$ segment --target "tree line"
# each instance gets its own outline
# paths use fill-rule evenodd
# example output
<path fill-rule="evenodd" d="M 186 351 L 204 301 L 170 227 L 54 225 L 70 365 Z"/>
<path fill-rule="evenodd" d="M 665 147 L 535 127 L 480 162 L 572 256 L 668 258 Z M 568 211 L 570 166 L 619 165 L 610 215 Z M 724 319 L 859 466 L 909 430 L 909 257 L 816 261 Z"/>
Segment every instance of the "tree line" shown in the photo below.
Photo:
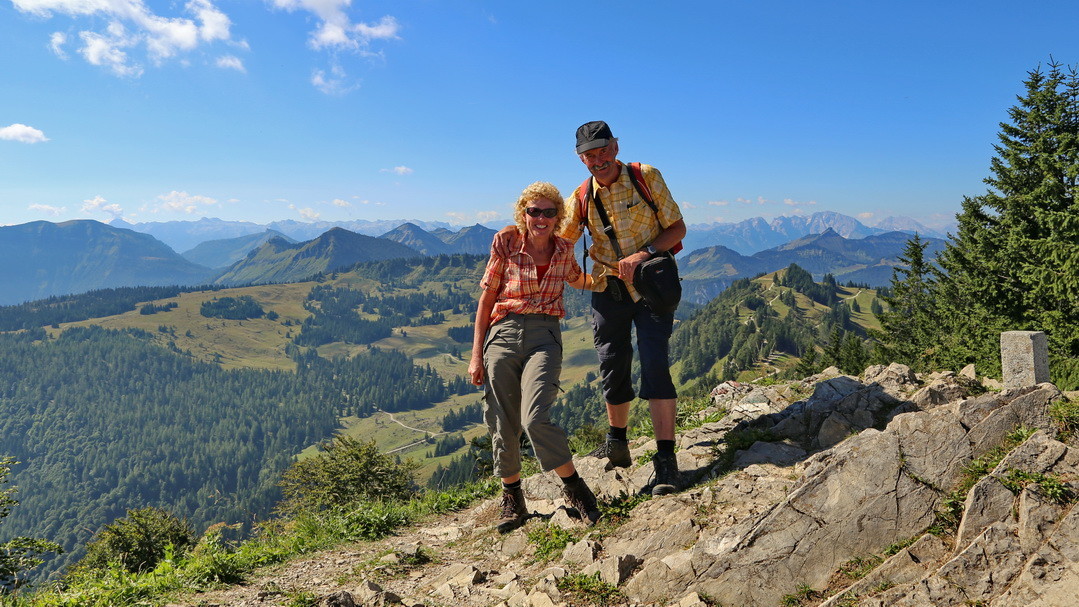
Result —
<path fill-rule="evenodd" d="M 1046 70 L 1039 67 L 1029 72 L 1017 104 L 1008 109 L 1008 121 L 1001 122 L 984 194 L 964 198 L 956 233 L 936 259 L 925 258 L 925 242 L 916 236 L 904 249 L 903 266 L 894 275 L 888 310 L 882 316 L 882 337 L 888 356 L 918 370 L 957 369 L 974 362 L 980 374 L 999 375 L 999 333 L 1010 330 L 1045 331 L 1050 345 L 1051 376 L 1061 389 L 1079 388 L 1079 180 L 1079 77 L 1075 68 L 1050 61 Z"/>

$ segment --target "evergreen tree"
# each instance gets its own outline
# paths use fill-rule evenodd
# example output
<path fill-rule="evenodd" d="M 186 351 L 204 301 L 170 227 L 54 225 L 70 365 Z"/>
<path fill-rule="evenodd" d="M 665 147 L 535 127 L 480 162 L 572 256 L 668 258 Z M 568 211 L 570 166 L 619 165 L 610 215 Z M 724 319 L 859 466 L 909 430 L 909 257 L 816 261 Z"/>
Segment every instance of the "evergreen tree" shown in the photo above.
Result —
<path fill-rule="evenodd" d="M 27 581 L 25 573 L 43 562 L 42 556 L 49 552 L 62 553 L 62 548 L 56 543 L 42 539 L 22 537 L 17 537 L 0 544 L 0 596 L 19 588 Z M 0 489 L 0 523 L 10 512 L 12 507 L 19 504 L 12 494 L 16 491 L 12 488 Z M 4 457 L 0 459 L 0 486 L 10 482 L 8 478 L 11 467 L 17 463 L 12 458 Z"/>
<path fill-rule="evenodd" d="M 964 199 L 957 235 L 938 258 L 944 272 L 936 295 L 949 331 L 939 350 L 952 367 L 968 362 L 995 363 L 999 330 L 1045 330 L 1057 363 L 1079 357 L 1079 208 L 1077 202 L 1079 171 L 1079 76 L 1074 68 L 1066 70 L 1053 61 L 1045 73 L 1039 68 L 1029 72 L 1024 94 L 1009 112 L 1010 122 L 1002 123 L 987 184 L 991 188 L 986 194 Z"/>
<path fill-rule="evenodd" d="M 906 364 L 917 370 L 925 370 L 931 366 L 927 358 L 930 345 L 935 339 L 935 324 L 933 320 L 934 282 L 931 264 L 925 259 L 924 252 L 928 243 L 915 234 L 913 238 L 909 239 L 899 259 L 902 265 L 893 269 L 891 293 L 884 297 L 889 306 L 889 311 L 878 313 L 887 346 L 886 353 L 894 361 Z"/>

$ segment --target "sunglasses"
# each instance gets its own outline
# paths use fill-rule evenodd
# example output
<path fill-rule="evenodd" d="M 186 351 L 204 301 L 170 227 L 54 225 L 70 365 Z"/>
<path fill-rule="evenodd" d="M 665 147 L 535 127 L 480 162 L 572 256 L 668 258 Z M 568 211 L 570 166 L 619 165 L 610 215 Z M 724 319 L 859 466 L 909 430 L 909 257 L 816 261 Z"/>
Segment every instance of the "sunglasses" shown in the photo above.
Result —
<path fill-rule="evenodd" d="M 541 215 L 547 218 L 554 218 L 558 214 L 558 210 L 555 208 L 542 209 L 534 207 L 527 207 L 525 210 L 528 215 L 532 217 L 538 217 Z"/>

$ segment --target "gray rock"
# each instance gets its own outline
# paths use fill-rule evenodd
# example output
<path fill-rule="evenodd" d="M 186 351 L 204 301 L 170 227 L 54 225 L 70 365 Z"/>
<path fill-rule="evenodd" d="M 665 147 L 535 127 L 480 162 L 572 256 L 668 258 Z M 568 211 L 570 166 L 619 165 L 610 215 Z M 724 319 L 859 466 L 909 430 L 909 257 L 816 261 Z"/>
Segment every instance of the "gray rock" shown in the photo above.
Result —
<path fill-rule="evenodd" d="M 807 455 L 805 450 L 796 446 L 780 442 L 767 442 L 757 441 L 749 449 L 738 452 L 733 463 L 734 469 L 742 469 L 754 464 L 772 464 L 778 466 L 787 466 L 804 459 Z"/>
<path fill-rule="evenodd" d="M 562 556 L 563 561 L 581 566 L 586 566 L 595 562 L 597 555 L 601 549 L 600 544 L 593 540 L 585 539 L 569 545 L 564 550 Z"/>
<path fill-rule="evenodd" d="M 1079 582 L 1079 508 L 1073 507 L 1041 546 L 1027 561 L 1010 588 L 992 604 L 1002 607 L 1054 607 L 1075 604 Z"/>
<path fill-rule="evenodd" d="M 833 607 L 847 602 L 852 597 L 858 597 L 870 594 L 880 587 L 914 583 L 923 578 L 931 569 L 935 570 L 948 553 L 948 547 L 942 539 L 927 533 L 920 538 L 915 543 L 892 556 L 863 578 L 821 604 L 820 607 Z"/>
<path fill-rule="evenodd" d="M 631 553 L 602 559 L 585 568 L 582 573 L 586 575 L 592 575 L 598 572 L 601 580 L 614 586 L 621 586 L 643 561 Z"/>
<path fill-rule="evenodd" d="M 864 382 L 871 385 L 875 383 L 888 393 L 894 396 L 898 396 L 909 391 L 918 384 L 917 376 L 908 366 L 897 363 L 892 363 L 888 366 L 876 365 L 867 368 L 863 374 Z"/>
<path fill-rule="evenodd" d="M 323 597 L 318 602 L 319 607 L 356 607 L 356 604 L 351 593 L 344 591 L 339 591 Z"/>

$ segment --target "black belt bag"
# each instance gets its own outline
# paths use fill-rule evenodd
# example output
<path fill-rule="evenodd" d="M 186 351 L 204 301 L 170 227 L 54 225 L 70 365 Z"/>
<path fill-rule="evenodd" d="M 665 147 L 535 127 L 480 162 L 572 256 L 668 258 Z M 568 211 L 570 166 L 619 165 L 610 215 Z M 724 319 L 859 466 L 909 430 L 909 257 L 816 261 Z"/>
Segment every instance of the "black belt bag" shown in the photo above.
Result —
<path fill-rule="evenodd" d="M 666 251 L 656 254 L 650 259 L 638 265 L 635 270 L 633 280 L 633 285 L 649 308 L 658 314 L 673 314 L 680 302 L 682 291 L 677 265 L 673 254 Z"/>
<path fill-rule="evenodd" d="M 651 258 L 636 267 L 633 278 L 633 286 L 641 296 L 645 304 L 655 313 L 665 315 L 674 313 L 680 302 L 682 290 L 673 251 L 656 252 Z M 601 200 L 596 196 L 594 200 L 600 218 L 603 224 L 603 231 L 609 239 L 618 259 L 625 257 L 614 233 L 614 229 Z M 658 209 L 646 198 L 655 213 L 659 224 Z"/>

